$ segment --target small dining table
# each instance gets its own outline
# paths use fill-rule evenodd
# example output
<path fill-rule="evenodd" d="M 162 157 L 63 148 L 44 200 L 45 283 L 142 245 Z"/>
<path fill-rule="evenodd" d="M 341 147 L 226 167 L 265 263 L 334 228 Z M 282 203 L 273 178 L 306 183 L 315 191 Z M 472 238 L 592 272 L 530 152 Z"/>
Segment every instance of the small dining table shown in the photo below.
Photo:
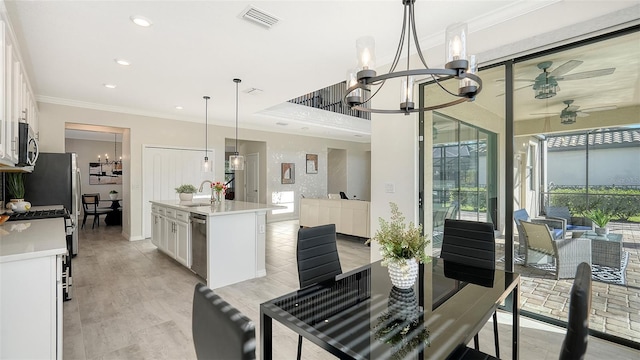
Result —
<path fill-rule="evenodd" d="M 307 287 L 260 304 L 261 328 L 261 359 L 272 359 L 273 342 L 272 321 L 277 321 L 340 359 L 445 359 L 459 347 L 471 341 L 502 303 L 506 303 L 512 313 L 512 359 L 518 359 L 519 320 L 519 294 L 520 274 L 505 271 L 480 269 L 448 262 L 433 258 L 431 263 L 420 266 L 418 279 L 412 288 L 400 289 L 392 286 L 387 269 L 379 261 L 338 276 L 335 280 Z"/>

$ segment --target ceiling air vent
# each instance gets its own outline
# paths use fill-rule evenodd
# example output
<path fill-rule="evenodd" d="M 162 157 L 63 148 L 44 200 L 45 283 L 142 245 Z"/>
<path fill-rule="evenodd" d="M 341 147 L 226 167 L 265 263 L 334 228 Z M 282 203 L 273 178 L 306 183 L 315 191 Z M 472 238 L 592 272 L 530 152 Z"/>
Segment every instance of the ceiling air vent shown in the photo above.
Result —
<path fill-rule="evenodd" d="M 272 15 L 262 10 L 257 8 L 252 5 L 250 5 L 240 14 L 242 18 L 252 21 L 269 28 L 278 23 L 279 19 Z"/>

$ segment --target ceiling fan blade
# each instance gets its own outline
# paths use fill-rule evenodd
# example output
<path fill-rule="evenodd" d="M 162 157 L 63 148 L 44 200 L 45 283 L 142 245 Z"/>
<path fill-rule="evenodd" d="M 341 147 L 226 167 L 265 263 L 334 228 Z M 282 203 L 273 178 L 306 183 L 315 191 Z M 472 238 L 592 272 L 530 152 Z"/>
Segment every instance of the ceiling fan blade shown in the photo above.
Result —
<path fill-rule="evenodd" d="M 618 109 L 616 105 L 610 105 L 608 106 L 603 106 L 585 109 L 581 110 L 583 112 L 593 112 L 602 111 Z"/>
<path fill-rule="evenodd" d="M 553 76 L 556 77 L 561 76 L 568 72 L 572 70 L 583 63 L 583 61 L 575 60 L 571 60 L 561 65 L 550 73 L 549 76 Z"/>
<path fill-rule="evenodd" d="M 581 111 L 577 111 L 579 112 L 576 112 L 576 115 L 579 117 L 585 117 L 589 116 L 589 114 Z"/>
<path fill-rule="evenodd" d="M 583 72 L 557 77 L 556 76 L 556 80 L 576 80 L 596 77 L 608 75 L 612 74 L 616 68 L 605 68 L 607 69 L 602 69 Z"/>
<path fill-rule="evenodd" d="M 532 113 L 529 115 L 542 115 L 549 116 L 558 115 L 558 113 L 556 112 L 549 112 L 545 113 Z"/>
<path fill-rule="evenodd" d="M 577 111 L 580 107 L 581 106 L 572 105 L 562 110 L 572 111 L 573 112 Z"/>

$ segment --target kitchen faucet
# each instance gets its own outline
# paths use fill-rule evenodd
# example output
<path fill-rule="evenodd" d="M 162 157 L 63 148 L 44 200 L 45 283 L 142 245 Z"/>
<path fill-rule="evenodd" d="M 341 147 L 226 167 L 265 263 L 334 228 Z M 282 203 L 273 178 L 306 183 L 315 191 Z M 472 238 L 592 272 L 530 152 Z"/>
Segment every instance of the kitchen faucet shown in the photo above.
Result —
<path fill-rule="evenodd" d="M 208 182 L 210 184 L 210 188 L 213 184 L 213 182 L 208 180 L 204 180 L 200 185 L 198 192 L 202 192 L 203 190 L 204 184 Z M 210 202 L 213 203 L 214 201 L 214 192 L 212 187 L 211 190 L 211 195 Z"/>

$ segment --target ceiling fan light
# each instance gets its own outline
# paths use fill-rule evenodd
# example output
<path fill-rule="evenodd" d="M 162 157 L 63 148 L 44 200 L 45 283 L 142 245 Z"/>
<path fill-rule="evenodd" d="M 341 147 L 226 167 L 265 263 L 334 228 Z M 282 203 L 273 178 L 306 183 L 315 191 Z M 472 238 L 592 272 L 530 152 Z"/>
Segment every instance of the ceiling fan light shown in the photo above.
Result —
<path fill-rule="evenodd" d="M 566 125 L 572 124 L 576 122 L 577 113 L 575 112 L 563 110 L 561 113 L 560 117 L 561 121 L 561 124 Z"/>

